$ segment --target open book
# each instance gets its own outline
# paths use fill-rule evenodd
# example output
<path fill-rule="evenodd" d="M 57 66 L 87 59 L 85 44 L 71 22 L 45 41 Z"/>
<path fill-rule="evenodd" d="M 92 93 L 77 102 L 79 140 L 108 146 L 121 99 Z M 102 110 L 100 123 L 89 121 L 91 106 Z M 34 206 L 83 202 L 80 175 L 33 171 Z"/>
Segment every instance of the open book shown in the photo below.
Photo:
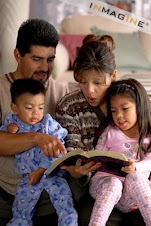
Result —
<path fill-rule="evenodd" d="M 74 150 L 69 152 L 52 163 L 51 167 L 48 170 L 48 174 L 53 173 L 54 173 L 58 170 L 61 165 L 75 165 L 76 162 L 79 158 L 82 159 L 82 163 L 83 165 L 89 162 L 94 161 L 95 163 L 100 162 L 102 163 L 102 166 L 95 171 L 101 171 L 111 173 L 120 176 L 127 176 L 125 175 L 127 174 L 122 171 L 121 170 L 122 167 L 128 165 L 128 160 L 124 154 L 115 152 L 108 151 L 94 150 L 86 152 L 80 149 L 76 150 Z"/>

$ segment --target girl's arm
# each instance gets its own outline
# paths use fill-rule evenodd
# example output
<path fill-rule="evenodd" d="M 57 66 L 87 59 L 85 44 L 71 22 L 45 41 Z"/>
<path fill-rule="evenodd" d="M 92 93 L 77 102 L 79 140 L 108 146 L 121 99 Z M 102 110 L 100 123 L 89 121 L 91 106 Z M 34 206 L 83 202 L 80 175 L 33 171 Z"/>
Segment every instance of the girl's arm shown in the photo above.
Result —
<path fill-rule="evenodd" d="M 141 154 L 141 158 L 140 156 L 141 160 L 140 161 L 135 163 L 136 165 L 136 170 L 140 172 L 151 172 L 151 149 L 149 148 L 148 152 L 144 153 L 146 152 L 142 152 Z M 144 143 L 146 147 L 150 147 L 151 141 L 151 135 L 149 135 L 144 139 Z"/>
<path fill-rule="evenodd" d="M 108 148 L 107 144 L 108 132 L 108 126 L 99 138 L 97 144 L 95 148 L 97 150 L 106 150 L 107 152 Z"/>
<path fill-rule="evenodd" d="M 142 154 L 142 158 L 141 161 L 137 162 L 135 162 L 136 167 L 136 171 L 141 172 L 149 172 L 150 171 L 151 173 L 151 152 L 147 153 L 143 155 Z"/>

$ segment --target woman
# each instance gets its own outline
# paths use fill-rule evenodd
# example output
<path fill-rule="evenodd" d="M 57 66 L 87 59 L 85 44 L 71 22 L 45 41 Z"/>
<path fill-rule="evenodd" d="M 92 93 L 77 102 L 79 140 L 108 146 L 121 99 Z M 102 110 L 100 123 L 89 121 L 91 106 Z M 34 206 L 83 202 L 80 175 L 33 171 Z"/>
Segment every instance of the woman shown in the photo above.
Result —
<path fill-rule="evenodd" d="M 112 37 L 108 35 L 96 36 L 91 34 L 86 36 L 76 58 L 73 66 L 74 72 L 74 76 L 75 80 L 79 83 L 80 90 L 75 91 L 66 95 L 58 104 L 56 116 L 59 123 L 68 130 L 68 134 L 66 138 L 66 147 L 69 152 L 75 149 L 82 149 L 88 151 L 94 149 L 94 139 L 96 136 L 98 129 L 103 132 L 107 125 L 108 124 L 106 116 L 107 115 L 106 100 L 106 93 L 111 84 L 115 81 L 116 77 L 116 70 L 115 57 L 113 51 L 115 47 L 115 43 Z M 62 169 L 66 169 L 73 178 L 79 178 L 82 183 L 84 179 L 87 178 L 86 175 L 90 175 L 92 171 L 94 171 L 100 167 L 100 163 L 94 164 L 94 161 L 84 165 L 81 165 L 81 159 L 78 160 L 75 166 L 63 166 Z M 87 223 L 82 223 L 82 225 L 88 225 L 88 219 Z M 82 190 L 81 197 L 84 191 L 82 187 L 81 192 Z M 88 214 L 87 210 L 85 214 Z M 81 213 L 81 207 L 80 210 Z"/>

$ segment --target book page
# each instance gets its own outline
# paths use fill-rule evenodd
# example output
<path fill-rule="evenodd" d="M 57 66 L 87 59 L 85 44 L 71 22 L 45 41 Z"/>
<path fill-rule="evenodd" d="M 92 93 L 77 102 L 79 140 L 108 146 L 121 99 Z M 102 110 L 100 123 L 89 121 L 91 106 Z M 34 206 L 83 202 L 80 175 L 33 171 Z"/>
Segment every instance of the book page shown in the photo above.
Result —
<path fill-rule="evenodd" d="M 49 170 L 48 169 L 48 174 L 49 174 L 55 170 L 55 171 L 62 165 L 75 165 L 77 160 L 80 158 L 82 159 L 82 165 L 86 164 L 92 161 L 96 162 L 94 163 L 101 162 L 102 164 L 102 165 L 98 170 L 106 172 L 114 171 L 116 171 L 115 174 L 117 175 L 121 173 L 119 171 L 121 170 L 122 166 L 126 165 L 128 160 L 124 154 L 120 153 L 107 151 L 95 150 L 90 151 L 86 152 L 80 149 L 77 150 L 74 150 L 70 152 L 69 152 L 60 158 L 53 162 Z"/>
<path fill-rule="evenodd" d="M 118 152 L 108 151 L 97 150 L 93 150 L 88 152 L 87 151 L 86 156 L 88 156 L 90 158 L 96 156 L 104 156 L 111 157 L 117 159 L 123 160 L 124 161 L 128 161 L 127 157 L 123 154 Z"/>

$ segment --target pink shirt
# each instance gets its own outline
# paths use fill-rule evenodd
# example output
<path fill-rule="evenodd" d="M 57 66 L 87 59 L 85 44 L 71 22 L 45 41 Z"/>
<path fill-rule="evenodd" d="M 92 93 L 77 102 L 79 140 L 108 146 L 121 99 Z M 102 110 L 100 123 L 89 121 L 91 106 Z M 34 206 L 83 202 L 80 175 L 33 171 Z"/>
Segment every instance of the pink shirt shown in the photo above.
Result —
<path fill-rule="evenodd" d="M 139 172 L 144 173 L 144 175 L 148 178 L 150 174 L 151 170 L 151 152 L 149 153 L 141 153 L 141 154 L 140 158 L 137 158 L 137 153 L 139 145 L 138 144 L 138 138 L 130 138 L 125 135 L 117 126 L 108 126 L 100 137 L 96 146 L 96 149 L 99 150 L 112 151 L 119 152 L 125 154 L 128 159 L 133 159 L 135 160 L 136 170 Z M 151 141 L 151 136 L 150 136 L 146 138 L 145 137 L 144 143 L 147 145 L 149 145 Z M 98 171 L 97 174 L 102 175 L 102 176 L 109 175 L 108 173 Z"/>

